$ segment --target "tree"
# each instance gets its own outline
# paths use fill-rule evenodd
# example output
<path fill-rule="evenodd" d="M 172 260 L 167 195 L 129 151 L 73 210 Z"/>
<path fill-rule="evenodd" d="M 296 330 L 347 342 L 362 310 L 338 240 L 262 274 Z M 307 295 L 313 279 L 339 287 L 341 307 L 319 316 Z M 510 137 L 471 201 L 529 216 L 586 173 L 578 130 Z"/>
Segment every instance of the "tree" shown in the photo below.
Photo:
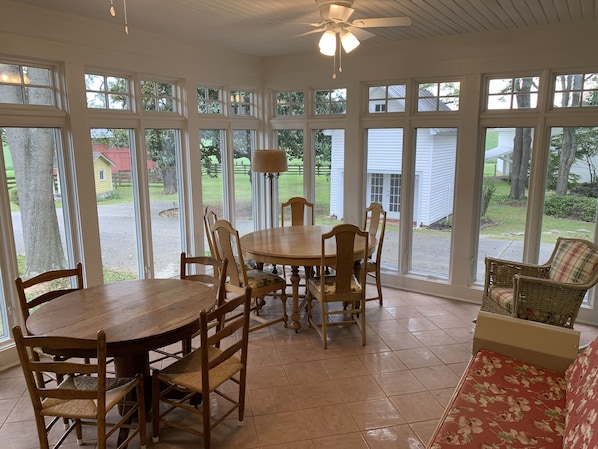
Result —
<path fill-rule="evenodd" d="M 516 128 L 513 145 L 513 155 L 511 181 L 510 198 L 516 200 L 520 200 L 525 198 L 525 192 L 527 184 L 529 165 L 531 153 L 532 135 L 532 128 Z M 519 85 L 513 86 L 513 90 L 517 93 L 515 97 L 517 102 L 517 106 L 524 109 L 530 107 L 530 91 L 533 84 L 532 78 L 518 78 L 515 82 Z"/>
<path fill-rule="evenodd" d="M 54 197 L 54 171 L 55 145 L 54 130 L 50 128 L 5 128 L 4 132 L 11 156 L 17 189 L 26 259 L 25 275 L 31 276 L 45 271 L 66 268 L 66 260 L 61 240 Z M 24 68 L 22 74 L 16 65 L 3 65 L 1 70 L 13 75 L 19 84 L 12 86 L 4 86 L 0 93 L 0 102 L 12 104 L 52 104 L 52 89 L 27 89 L 24 84 L 47 85 L 48 72 L 46 69 Z"/>
<path fill-rule="evenodd" d="M 177 193 L 176 159 L 175 156 L 175 134 L 174 130 L 158 129 L 148 129 L 146 132 L 146 147 L 148 159 L 156 163 L 156 167 L 160 174 L 163 184 L 163 193 L 166 195 Z"/>

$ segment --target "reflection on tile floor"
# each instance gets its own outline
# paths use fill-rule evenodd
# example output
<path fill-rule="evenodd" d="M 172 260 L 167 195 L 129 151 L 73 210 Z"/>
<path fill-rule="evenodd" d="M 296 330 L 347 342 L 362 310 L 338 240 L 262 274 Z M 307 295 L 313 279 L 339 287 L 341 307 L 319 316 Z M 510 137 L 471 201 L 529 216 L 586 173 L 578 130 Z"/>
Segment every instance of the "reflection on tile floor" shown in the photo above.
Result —
<path fill-rule="evenodd" d="M 474 320 L 479 309 L 478 305 L 385 288 L 383 308 L 375 302 L 368 302 L 367 319 L 367 345 L 362 348 L 357 328 L 342 327 L 330 329 L 328 349 L 324 350 L 317 334 L 302 321 L 303 329 L 297 333 L 278 324 L 250 335 L 247 402 L 244 427 L 236 427 L 236 419 L 228 420 L 215 429 L 212 447 L 216 449 L 234 448 L 303 449 L 327 448 L 364 449 L 415 449 L 424 448 L 470 356 Z M 28 395 L 19 366 L 0 373 L 0 439 L 3 447 L 15 449 L 34 449 L 39 446 Z M 171 449 L 203 447 L 199 438 L 173 429 L 161 431 L 159 443 L 152 443 L 148 437 L 148 447 Z M 582 331 L 582 343 L 587 343 L 598 335 L 598 328 L 577 324 L 576 329 Z M 93 446 L 93 429 L 87 429 L 87 445 Z M 73 435 L 63 447 L 69 449 L 77 447 Z M 264 310 L 277 306 L 278 301 L 271 301 Z M 129 447 L 134 449 L 139 447 L 136 440 Z"/>

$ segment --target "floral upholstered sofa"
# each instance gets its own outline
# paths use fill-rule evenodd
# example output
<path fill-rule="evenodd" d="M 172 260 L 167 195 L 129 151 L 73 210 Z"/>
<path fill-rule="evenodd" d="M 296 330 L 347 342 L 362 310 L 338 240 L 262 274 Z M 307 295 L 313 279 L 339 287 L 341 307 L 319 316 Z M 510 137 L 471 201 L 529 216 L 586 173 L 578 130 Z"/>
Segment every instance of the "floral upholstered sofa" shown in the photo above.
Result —
<path fill-rule="evenodd" d="M 553 449 L 598 449 L 598 338 L 579 353 L 579 333 L 573 330 L 480 311 L 477 321 L 473 349 L 474 354 L 461 379 L 428 445 L 428 449 L 441 449 L 461 447 L 481 449 Z"/>

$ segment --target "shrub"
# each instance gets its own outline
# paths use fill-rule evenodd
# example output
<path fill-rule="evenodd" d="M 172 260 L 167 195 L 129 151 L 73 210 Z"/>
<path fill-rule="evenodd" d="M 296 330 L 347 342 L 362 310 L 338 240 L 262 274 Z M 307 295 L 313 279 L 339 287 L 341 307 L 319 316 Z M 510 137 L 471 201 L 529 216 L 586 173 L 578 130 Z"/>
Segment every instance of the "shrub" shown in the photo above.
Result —
<path fill-rule="evenodd" d="M 486 214 L 489 205 L 496 190 L 496 185 L 493 179 L 485 179 L 483 186 L 482 207 L 482 211 L 481 215 L 483 218 Z"/>
<path fill-rule="evenodd" d="M 558 218 L 565 218 L 588 222 L 593 222 L 596 215 L 596 200 L 592 198 L 572 195 L 566 196 L 553 195 L 546 198 L 544 208 L 544 214 Z"/>
<path fill-rule="evenodd" d="M 591 183 L 581 183 L 570 190 L 571 194 L 581 196 L 594 198 L 598 198 L 598 183 L 594 182 L 595 183 Z"/>
<path fill-rule="evenodd" d="M 19 201 L 17 189 L 16 187 L 9 189 L 9 197 L 10 201 L 18 206 L 19 205 Z"/>

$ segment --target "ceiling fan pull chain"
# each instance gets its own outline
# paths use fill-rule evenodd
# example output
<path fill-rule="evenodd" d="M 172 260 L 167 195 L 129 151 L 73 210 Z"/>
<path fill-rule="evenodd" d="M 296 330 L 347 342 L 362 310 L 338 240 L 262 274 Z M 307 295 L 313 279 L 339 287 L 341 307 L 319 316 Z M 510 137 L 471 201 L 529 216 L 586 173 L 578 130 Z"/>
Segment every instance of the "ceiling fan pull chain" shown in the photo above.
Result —
<path fill-rule="evenodd" d="M 110 0 L 110 5 L 109 12 L 112 17 L 115 17 L 116 15 L 115 9 L 114 6 L 113 0 Z"/>
<path fill-rule="evenodd" d="M 339 70 L 338 68 L 339 73 L 342 73 L 342 47 L 339 43 L 338 47 L 339 59 Z"/>
<path fill-rule="evenodd" d="M 336 79 L 336 50 L 333 57 L 333 70 L 332 79 Z"/>
<path fill-rule="evenodd" d="M 124 8 L 124 29 L 126 34 L 128 35 L 129 33 L 128 26 L 127 9 L 126 0 L 123 0 Z"/>

